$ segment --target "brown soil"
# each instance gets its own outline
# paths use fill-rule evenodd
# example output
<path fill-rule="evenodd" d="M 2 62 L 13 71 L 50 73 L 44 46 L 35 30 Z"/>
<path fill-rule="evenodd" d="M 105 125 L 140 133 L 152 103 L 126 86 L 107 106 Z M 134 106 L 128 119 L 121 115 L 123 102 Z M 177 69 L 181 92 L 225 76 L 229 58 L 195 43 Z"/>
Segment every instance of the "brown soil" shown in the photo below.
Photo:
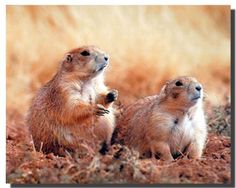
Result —
<path fill-rule="evenodd" d="M 22 115 L 13 109 L 7 109 L 7 182 L 10 183 L 95 183 L 205 183 L 231 183 L 231 178 L 230 174 L 231 170 L 231 142 L 230 138 L 227 134 L 223 135 L 212 129 L 218 126 L 219 121 L 222 125 L 222 120 L 214 114 L 207 120 L 211 123 L 211 127 L 207 142 L 206 148 L 202 160 L 192 160 L 188 159 L 184 156 L 177 159 L 173 162 L 169 164 L 159 160 L 153 159 L 139 159 L 137 154 L 124 146 L 116 144 L 112 146 L 106 155 L 97 154 L 93 157 L 88 153 L 77 153 L 73 156 L 69 155 L 65 157 L 59 157 L 52 154 L 45 154 L 34 151 L 33 145 Z M 214 118 L 218 118 L 213 125 L 212 121 Z M 229 111 L 227 118 L 230 117 L 230 108 Z M 226 108 L 220 107 L 217 110 Z M 227 128 L 230 129 L 230 124 Z"/>

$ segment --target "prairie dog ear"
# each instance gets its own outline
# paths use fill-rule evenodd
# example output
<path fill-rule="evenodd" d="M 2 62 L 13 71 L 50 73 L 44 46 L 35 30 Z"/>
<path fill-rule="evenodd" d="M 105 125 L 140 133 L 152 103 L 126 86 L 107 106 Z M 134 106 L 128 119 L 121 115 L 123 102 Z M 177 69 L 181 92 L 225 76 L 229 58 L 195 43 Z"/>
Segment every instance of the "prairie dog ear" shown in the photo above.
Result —
<path fill-rule="evenodd" d="M 160 93 L 161 95 L 166 93 L 166 83 L 161 89 Z"/>
<path fill-rule="evenodd" d="M 73 59 L 73 55 L 69 53 L 68 53 L 64 56 L 63 61 L 63 62 L 70 63 L 71 63 Z"/>
<path fill-rule="evenodd" d="M 161 88 L 160 95 L 166 95 L 167 93 L 167 86 L 170 82 L 171 81 L 167 81 L 163 87 Z"/>
<path fill-rule="evenodd" d="M 72 64 L 73 59 L 73 55 L 68 53 L 68 54 L 65 55 L 62 61 L 62 67 L 67 71 L 72 71 L 73 67 L 72 65 L 73 63 Z"/>

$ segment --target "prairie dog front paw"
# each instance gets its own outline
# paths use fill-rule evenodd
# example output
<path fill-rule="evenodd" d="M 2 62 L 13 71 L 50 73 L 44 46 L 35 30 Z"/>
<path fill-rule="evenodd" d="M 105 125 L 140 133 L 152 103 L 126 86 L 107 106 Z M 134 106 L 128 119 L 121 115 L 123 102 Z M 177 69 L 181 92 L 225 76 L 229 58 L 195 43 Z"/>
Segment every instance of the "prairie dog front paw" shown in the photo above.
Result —
<path fill-rule="evenodd" d="M 108 91 L 110 92 L 106 95 L 105 100 L 106 103 L 110 103 L 116 101 L 118 97 L 118 91 L 116 90 L 110 90 L 112 91 Z"/>
<path fill-rule="evenodd" d="M 96 109 L 95 111 L 97 116 L 104 116 L 104 115 L 109 113 L 109 109 L 108 111 L 103 105 L 100 104 L 97 104 Z"/>

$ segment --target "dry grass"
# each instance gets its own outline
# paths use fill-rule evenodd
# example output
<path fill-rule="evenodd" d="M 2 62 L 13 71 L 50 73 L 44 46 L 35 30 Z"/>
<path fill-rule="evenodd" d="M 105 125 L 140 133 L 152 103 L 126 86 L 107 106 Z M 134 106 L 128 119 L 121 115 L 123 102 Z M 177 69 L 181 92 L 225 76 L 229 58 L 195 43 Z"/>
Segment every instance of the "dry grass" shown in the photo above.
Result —
<path fill-rule="evenodd" d="M 207 91 L 209 100 L 215 104 L 219 104 L 224 95 L 229 96 L 230 68 L 230 6 L 225 6 L 109 6 L 7 6 L 7 107 L 13 107 L 25 112 L 28 107 L 30 99 L 38 88 L 53 76 L 63 54 L 72 48 L 86 44 L 95 44 L 111 55 L 111 66 L 107 72 L 107 81 L 110 86 L 120 91 L 120 100 L 125 103 L 129 103 L 139 97 L 157 93 L 163 82 L 178 75 L 189 75 L 196 76 L 204 85 Z"/>

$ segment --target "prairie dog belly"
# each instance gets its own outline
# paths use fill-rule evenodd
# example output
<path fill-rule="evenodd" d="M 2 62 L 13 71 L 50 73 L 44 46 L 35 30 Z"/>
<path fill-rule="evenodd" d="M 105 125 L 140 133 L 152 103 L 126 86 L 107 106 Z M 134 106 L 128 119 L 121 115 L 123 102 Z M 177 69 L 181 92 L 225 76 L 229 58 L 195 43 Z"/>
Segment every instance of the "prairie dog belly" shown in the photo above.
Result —
<path fill-rule="evenodd" d="M 177 153 L 183 152 L 187 146 L 191 143 L 191 141 L 193 138 L 194 134 L 193 134 L 194 132 L 191 121 L 187 118 L 189 117 L 186 117 L 182 120 L 178 120 L 178 123 L 174 124 L 172 128 L 171 129 L 169 140 L 169 144 L 172 156 L 173 155 Z"/>
<path fill-rule="evenodd" d="M 99 117 L 99 119 L 95 120 L 90 123 L 92 126 L 88 126 L 87 123 L 82 123 L 76 126 L 71 126 L 70 128 L 62 126 L 60 126 L 56 129 L 54 129 L 55 135 L 57 135 L 59 143 L 63 145 L 67 145 L 68 146 L 72 145 L 76 147 L 77 144 L 80 143 L 80 140 L 91 140 L 91 138 L 95 138 L 93 140 L 96 142 L 101 143 L 105 141 L 105 142 L 109 143 L 114 129 L 115 127 L 115 117 L 112 111 L 112 109 L 110 109 L 110 113 L 103 116 Z"/>
<path fill-rule="evenodd" d="M 114 129 L 115 127 L 115 117 L 112 108 L 107 109 L 110 111 L 109 114 L 107 114 L 103 116 L 99 117 L 98 121 L 96 123 L 94 128 L 94 132 L 97 137 L 100 141 L 107 141 L 105 142 L 109 143 Z"/>

